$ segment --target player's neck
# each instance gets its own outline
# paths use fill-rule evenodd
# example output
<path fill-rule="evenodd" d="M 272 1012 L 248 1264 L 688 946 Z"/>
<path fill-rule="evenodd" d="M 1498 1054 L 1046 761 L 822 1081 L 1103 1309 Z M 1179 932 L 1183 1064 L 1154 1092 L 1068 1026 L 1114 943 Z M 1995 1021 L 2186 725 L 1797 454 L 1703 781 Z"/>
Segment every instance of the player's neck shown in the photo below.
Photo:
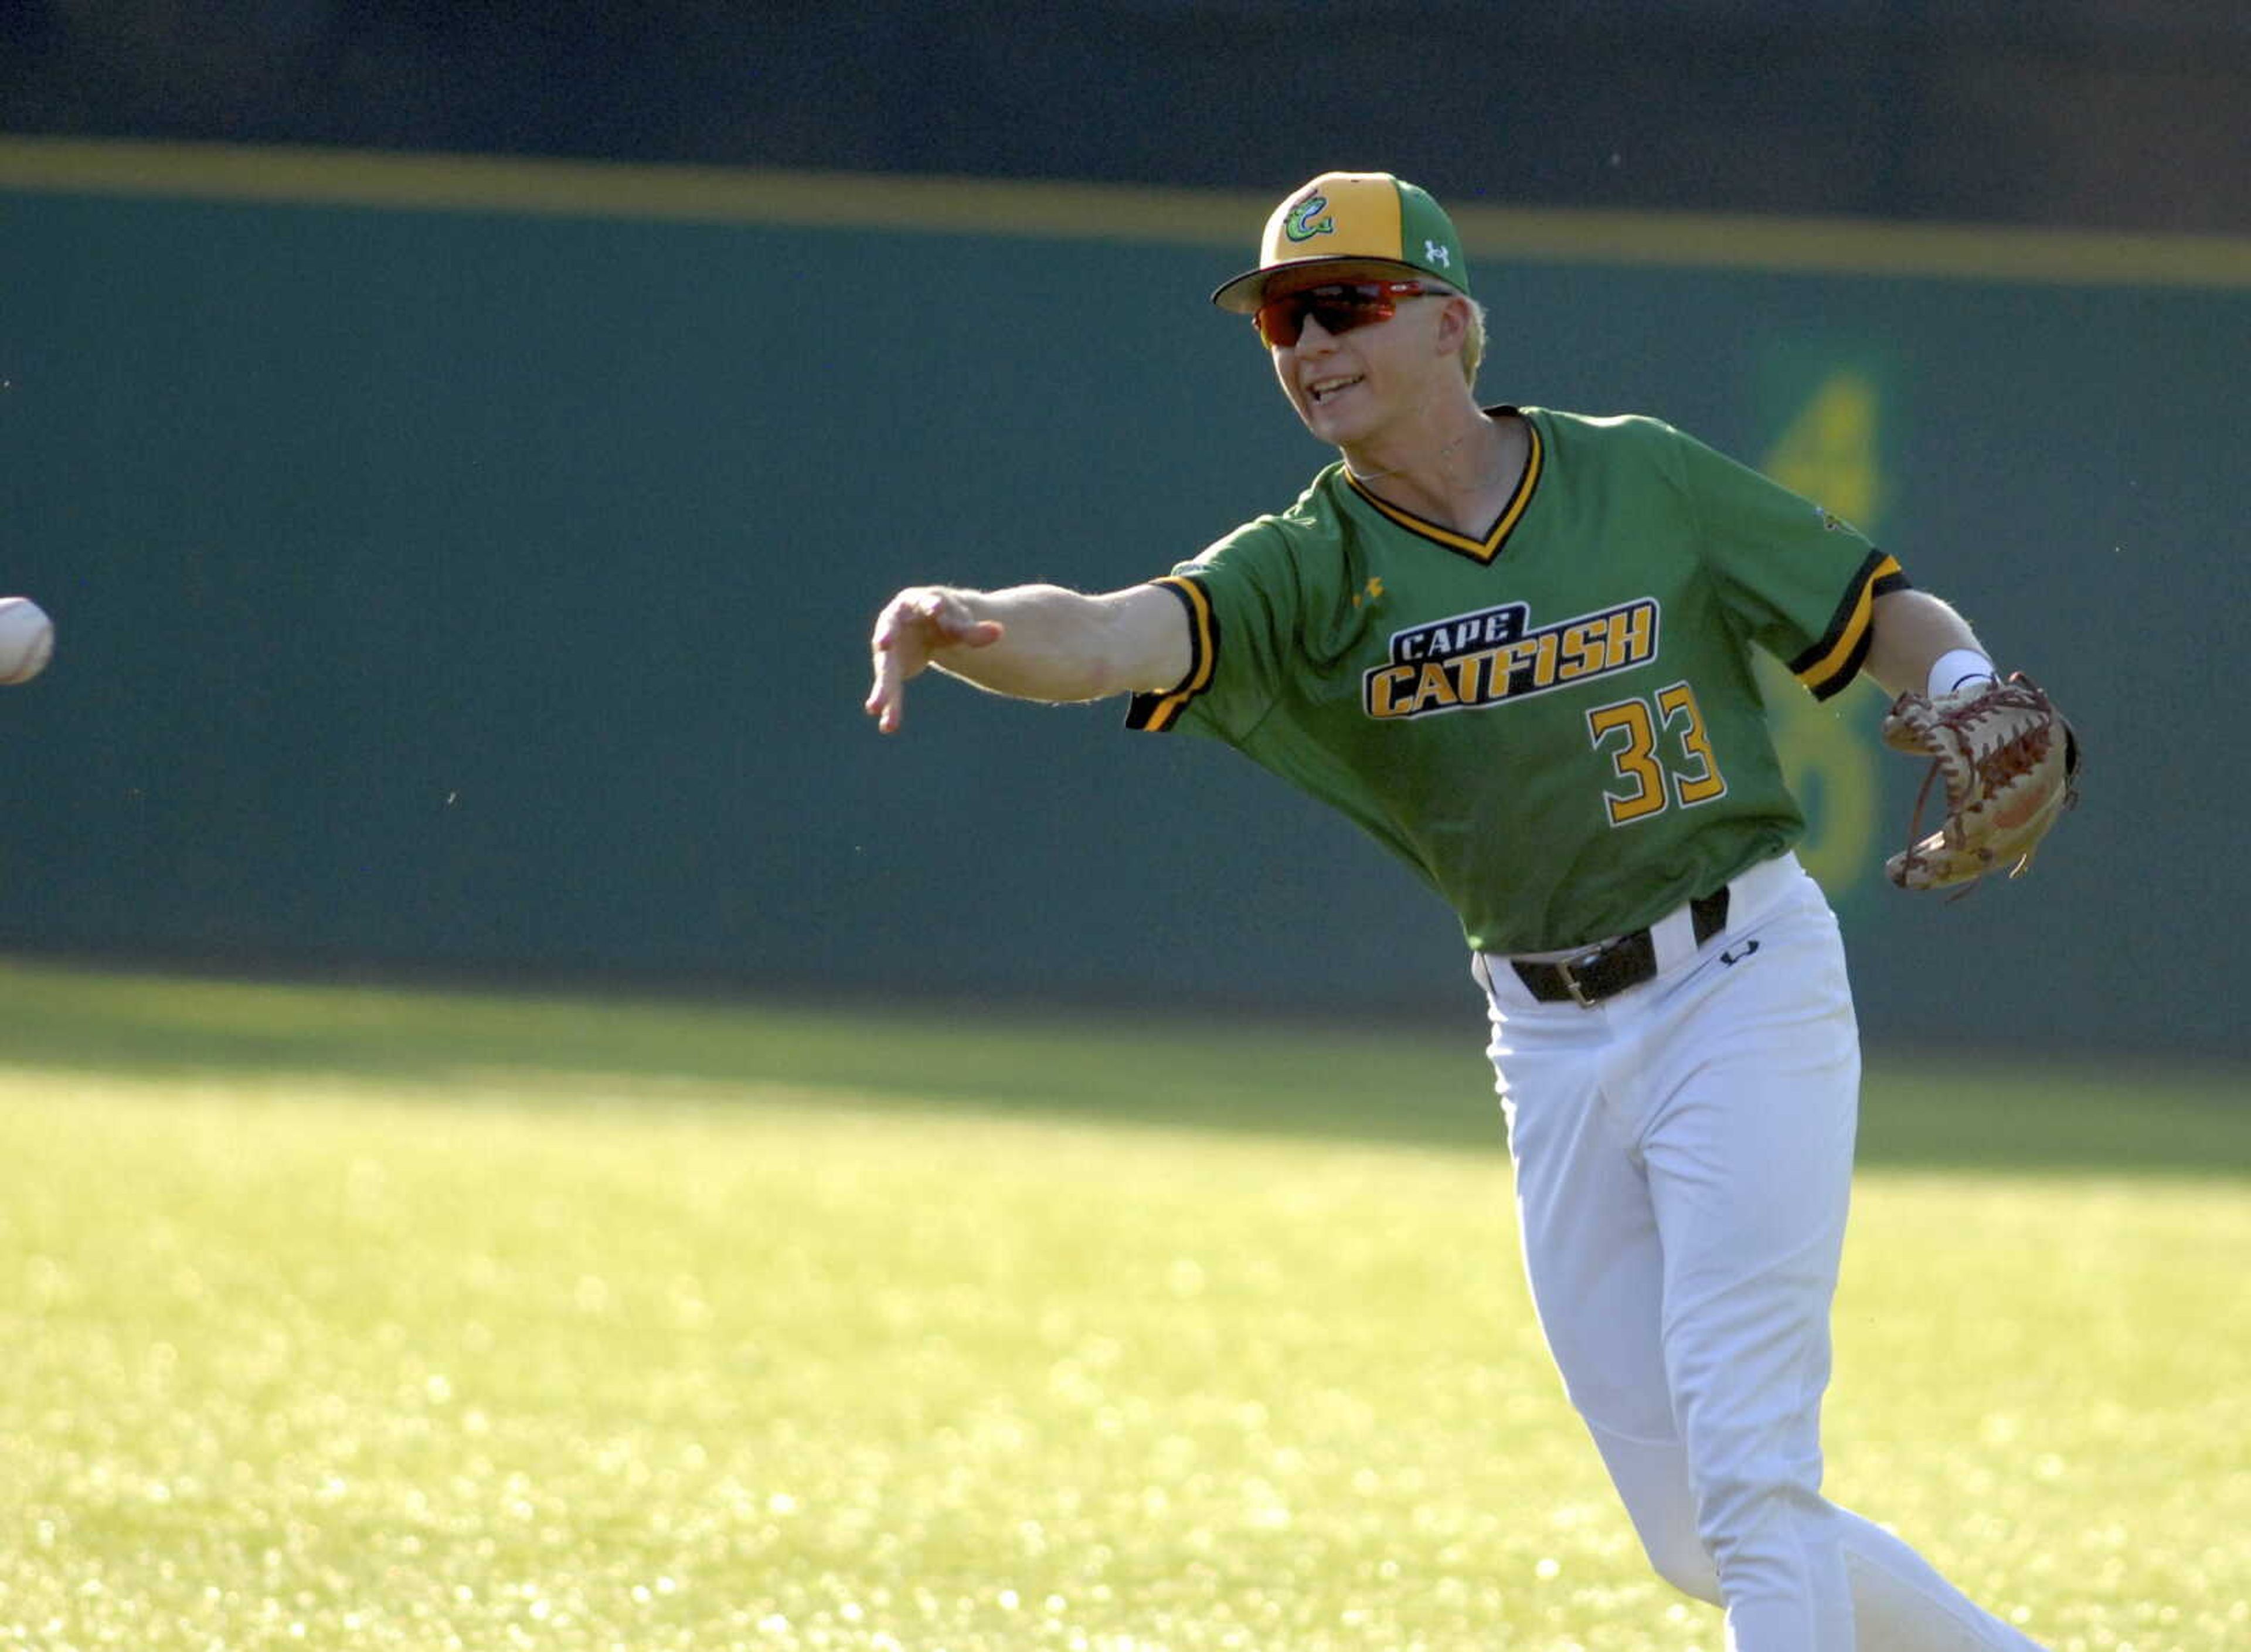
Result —
<path fill-rule="evenodd" d="M 1344 445 L 1340 450 L 1352 476 L 1369 491 L 1425 520 L 1472 536 L 1481 534 L 1503 509 L 1518 484 L 1529 448 L 1518 419 L 1491 419 L 1465 399 L 1443 418 Z"/>

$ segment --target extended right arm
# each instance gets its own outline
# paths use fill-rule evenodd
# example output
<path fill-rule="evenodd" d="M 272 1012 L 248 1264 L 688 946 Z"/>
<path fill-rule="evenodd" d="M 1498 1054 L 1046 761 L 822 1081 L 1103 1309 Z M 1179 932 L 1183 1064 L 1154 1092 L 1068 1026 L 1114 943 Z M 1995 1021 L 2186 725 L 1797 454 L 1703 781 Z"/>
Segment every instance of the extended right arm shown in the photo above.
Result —
<path fill-rule="evenodd" d="M 894 597 L 878 616 L 872 638 L 873 685 L 864 707 L 887 734 L 901 726 L 905 684 L 931 665 L 995 693 L 1048 702 L 1087 701 L 1125 692 L 1168 691 L 1187 677 L 1193 660 L 1182 604 L 1168 591 L 1148 584 L 1093 596 L 1042 584 L 987 593 L 941 587 L 912 587 Z"/>

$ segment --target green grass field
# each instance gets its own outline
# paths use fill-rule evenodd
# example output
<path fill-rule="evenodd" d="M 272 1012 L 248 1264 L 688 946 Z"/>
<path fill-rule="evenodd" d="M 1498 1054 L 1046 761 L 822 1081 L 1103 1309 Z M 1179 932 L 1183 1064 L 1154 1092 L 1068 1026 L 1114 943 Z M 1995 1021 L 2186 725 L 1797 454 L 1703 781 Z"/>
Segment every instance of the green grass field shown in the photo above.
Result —
<path fill-rule="evenodd" d="M 0 1402 L 0 1646 L 31 1648 L 1079 1649 L 1719 1649 L 1717 1615 L 1650 1578 L 1538 1345 L 1516 1262 L 1506 1164 L 1471 1019 L 1452 1036 L 1029 1023 L 238 985 L 0 966 L 1 1318 L 10 1357 Z M 2211 1650 L 2251 1644 L 2251 1113 L 2240 1077 L 1885 1069 L 1874 1072 L 1831 1414 L 1831 1486 L 2055 1648 Z"/>

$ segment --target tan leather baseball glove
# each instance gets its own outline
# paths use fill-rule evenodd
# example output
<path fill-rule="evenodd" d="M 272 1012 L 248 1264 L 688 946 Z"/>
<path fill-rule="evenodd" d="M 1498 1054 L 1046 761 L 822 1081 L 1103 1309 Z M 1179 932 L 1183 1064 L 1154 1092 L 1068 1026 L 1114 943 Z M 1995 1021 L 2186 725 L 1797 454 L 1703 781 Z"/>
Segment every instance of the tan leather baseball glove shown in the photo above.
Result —
<path fill-rule="evenodd" d="M 1934 699 L 1909 692 L 1898 698 L 1880 727 L 1884 742 L 1898 750 L 1932 760 L 1910 822 L 1910 846 L 1886 862 L 1890 880 L 1904 889 L 1928 889 L 1969 884 L 2005 865 L 2012 878 L 2027 869 L 2043 838 L 2062 811 L 2075 803 L 2079 755 L 2075 733 L 2042 690 L 2020 672 L 2000 683 L 1984 681 Z M 1934 781 L 1943 781 L 1947 816 L 1938 832 L 1920 837 L 1923 809 Z"/>

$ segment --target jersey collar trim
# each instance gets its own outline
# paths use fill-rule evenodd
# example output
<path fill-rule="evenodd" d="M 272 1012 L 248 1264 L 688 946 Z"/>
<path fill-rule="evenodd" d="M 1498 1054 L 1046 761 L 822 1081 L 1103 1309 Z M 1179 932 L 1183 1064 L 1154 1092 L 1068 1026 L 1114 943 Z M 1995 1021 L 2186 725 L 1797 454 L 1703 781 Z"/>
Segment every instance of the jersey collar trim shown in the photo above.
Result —
<path fill-rule="evenodd" d="M 1527 509 L 1545 468 L 1544 444 L 1537 423 L 1516 407 L 1506 406 L 1486 409 L 1487 413 L 1509 413 L 1522 418 L 1528 437 L 1527 457 L 1517 487 L 1493 524 L 1482 538 L 1471 538 L 1423 518 L 1375 495 L 1347 469 L 1343 475 L 1355 494 L 1390 521 L 1456 553 L 1486 565 L 1494 561 Z"/>

